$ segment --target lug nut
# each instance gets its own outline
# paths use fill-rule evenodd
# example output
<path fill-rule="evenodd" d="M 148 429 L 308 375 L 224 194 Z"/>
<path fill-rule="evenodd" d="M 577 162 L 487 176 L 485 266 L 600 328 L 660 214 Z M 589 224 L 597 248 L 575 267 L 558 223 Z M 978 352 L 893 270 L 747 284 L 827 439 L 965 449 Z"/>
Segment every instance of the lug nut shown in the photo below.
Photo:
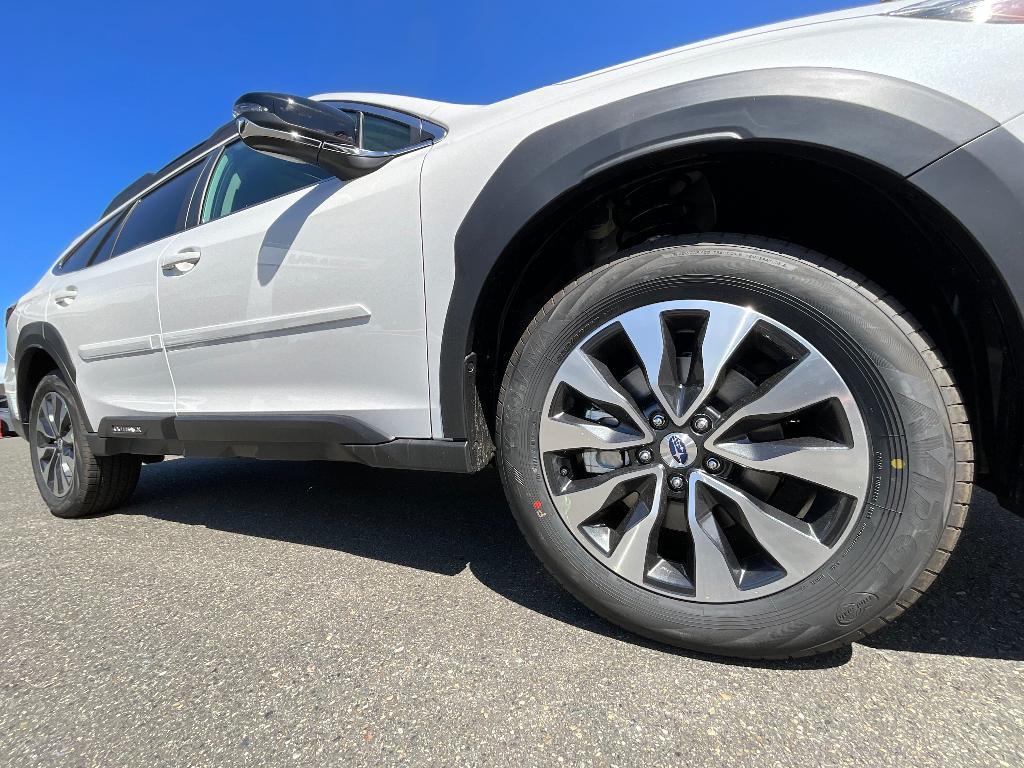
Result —
<path fill-rule="evenodd" d="M 712 425 L 711 419 L 703 414 L 693 418 L 692 425 L 693 430 L 699 434 L 703 434 L 710 430 Z"/>
<path fill-rule="evenodd" d="M 662 429 L 666 427 L 668 423 L 667 417 L 660 413 L 656 413 L 651 416 L 650 421 L 651 425 L 656 429 Z"/>
<path fill-rule="evenodd" d="M 668 481 L 669 486 L 672 490 L 677 491 L 681 490 L 685 486 L 685 481 L 683 477 L 679 475 L 671 475 Z"/>
<path fill-rule="evenodd" d="M 711 473 L 717 473 L 721 471 L 723 465 L 721 461 L 715 457 L 710 456 L 706 458 L 704 464 L 706 470 Z"/>
<path fill-rule="evenodd" d="M 653 458 L 653 452 L 649 449 L 645 448 L 638 451 L 637 456 L 638 461 L 642 464 L 646 464 L 650 462 Z"/>

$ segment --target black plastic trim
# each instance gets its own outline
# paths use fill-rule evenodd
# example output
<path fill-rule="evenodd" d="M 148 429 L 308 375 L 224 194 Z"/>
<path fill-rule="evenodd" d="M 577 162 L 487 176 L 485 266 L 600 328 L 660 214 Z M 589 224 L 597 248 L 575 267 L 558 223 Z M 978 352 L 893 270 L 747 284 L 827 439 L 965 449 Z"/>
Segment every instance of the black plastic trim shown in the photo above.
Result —
<path fill-rule="evenodd" d="M 473 329 L 481 293 L 492 269 L 526 227 L 560 198 L 596 175 L 641 155 L 684 143 L 698 153 L 703 143 L 726 140 L 760 139 L 823 147 L 860 157 L 905 177 L 997 126 L 990 117 L 945 95 L 914 84 L 884 76 L 836 69 L 787 68 L 735 73 L 671 86 L 611 103 L 539 130 L 519 144 L 506 158 L 482 190 L 458 230 L 455 242 L 455 281 L 443 332 L 440 373 L 442 424 L 445 436 L 463 440 L 470 430 L 466 414 L 474 394 L 465 391 L 463 362 L 473 350 Z"/>
<path fill-rule="evenodd" d="M 975 249 L 988 256 L 993 268 L 987 278 L 1014 361 L 1024 360 L 1024 250 L 1024 151 L 1024 144 L 1006 129 L 999 128 L 966 145 L 910 177 L 910 181 L 945 209 L 973 237 Z M 1003 506 L 1024 514 L 1024 404 L 1021 397 L 1019 380 L 1008 367 L 1002 371 L 1004 393 L 999 399 L 995 420 L 994 447 L 987 452 L 988 470 L 994 481 L 992 488 Z"/>
<path fill-rule="evenodd" d="M 96 456 L 127 454 L 147 456 L 176 455 L 213 458 L 244 457 L 262 459 L 303 461 L 317 460 L 354 462 L 376 467 L 466 473 L 483 468 L 478 455 L 467 442 L 421 439 L 388 439 L 354 418 L 329 414 L 260 414 L 248 415 L 173 416 L 169 415 L 131 416 L 103 419 L 97 432 L 86 436 Z"/>
<path fill-rule="evenodd" d="M 123 439 L 127 438 L 177 440 L 188 442 L 231 443 L 305 443 L 364 444 L 385 442 L 390 438 L 371 428 L 357 419 L 343 415 L 311 413 L 279 414 L 262 414 L 201 414 L 106 417 L 100 423 L 96 433 L 99 438 Z"/>
<path fill-rule="evenodd" d="M 14 357 L 18 373 L 18 405 L 23 435 L 28 435 L 28 420 L 31 403 L 34 392 L 29 393 L 25 377 L 27 370 L 26 364 L 34 350 L 40 350 L 53 359 L 76 399 L 79 410 L 88 429 L 92 429 L 75 385 L 76 379 L 76 370 L 71 357 L 60 335 L 53 325 L 43 322 L 33 322 L 25 325 L 20 331 Z"/>
<path fill-rule="evenodd" d="M 166 180 L 190 164 L 202 155 L 237 133 L 234 121 L 228 123 L 219 127 L 206 139 L 175 158 L 158 171 L 144 174 L 138 179 L 119 193 L 110 203 L 105 210 L 101 218 L 105 218 L 112 212 L 123 205 L 160 180 Z"/>

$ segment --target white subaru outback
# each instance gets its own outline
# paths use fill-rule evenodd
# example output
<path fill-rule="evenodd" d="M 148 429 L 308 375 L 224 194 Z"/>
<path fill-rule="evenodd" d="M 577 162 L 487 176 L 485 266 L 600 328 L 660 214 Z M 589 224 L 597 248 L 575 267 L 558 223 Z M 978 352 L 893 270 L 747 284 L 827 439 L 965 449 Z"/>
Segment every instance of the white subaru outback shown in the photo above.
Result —
<path fill-rule="evenodd" d="M 1024 509 L 1024 332 L 1024 26 L 1021 0 L 943 0 L 871 6 L 746 32 L 648 57 L 487 106 L 463 106 L 395 96 L 341 93 L 305 98 L 269 93 L 247 93 L 235 104 L 233 120 L 195 148 L 128 187 L 7 314 L 7 390 L 15 426 L 27 438 L 39 491 L 56 516 L 75 517 L 114 508 L 130 498 L 143 464 L 170 455 L 352 461 L 378 466 L 471 473 L 495 461 L 520 528 L 540 559 L 569 591 L 609 620 L 654 639 L 694 649 L 747 658 L 820 652 L 863 636 L 901 615 L 927 589 L 957 543 L 975 479 L 1015 510 Z"/>

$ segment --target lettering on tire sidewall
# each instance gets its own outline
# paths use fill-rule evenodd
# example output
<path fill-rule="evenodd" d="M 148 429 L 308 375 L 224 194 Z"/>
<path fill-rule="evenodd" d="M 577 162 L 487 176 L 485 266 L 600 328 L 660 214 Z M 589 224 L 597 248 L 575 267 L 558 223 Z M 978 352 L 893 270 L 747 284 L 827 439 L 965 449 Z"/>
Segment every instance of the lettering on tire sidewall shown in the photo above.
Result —
<path fill-rule="evenodd" d="M 836 622 L 841 626 L 846 626 L 855 623 L 858 619 L 871 610 L 878 601 L 878 597 L 875 593 L 863 592 L 855 592 L 847 595 L 842 601 L 835 615 Z"/>

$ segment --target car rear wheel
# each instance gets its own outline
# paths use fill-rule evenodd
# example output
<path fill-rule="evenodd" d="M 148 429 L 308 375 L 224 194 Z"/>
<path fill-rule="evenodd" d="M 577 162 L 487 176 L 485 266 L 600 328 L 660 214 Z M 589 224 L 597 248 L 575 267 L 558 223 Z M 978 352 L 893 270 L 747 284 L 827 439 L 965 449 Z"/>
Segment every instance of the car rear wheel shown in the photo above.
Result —
<path fill-rule="evenodd" d="M 30 412 L 30 449 L 34 474 L 40 493 L 53 514 L 59 517 L 72 518 L 108 511 L 126 502 L 134 491 L 140 475 L 141 460 L 134 456 L 94 457 L 85 436 L 86 432 L 77 401 L 70 388 L 57 372 L 43 378 L 36 390 Z"/>
<path fill-rule="evenodd" d="M 583 277 L 551 300 L 528 328 L 510 361 L 499 402 L 499 467 L 518 522 L 539 557 L 567 589 L 603 616 L 642 635 L 696 650 L 746 657 L 776 657 L 820 652 L 863 636 L 896 617 L 924 592 L 948 557 L 963 524 L 973 473 L 970 433 L 958 391 L 917 324 L 889 296 L 833 261 L 787 244 L 729 235 L 719 242 L 663 241 L 659 248 L 632 253 Z"/>

